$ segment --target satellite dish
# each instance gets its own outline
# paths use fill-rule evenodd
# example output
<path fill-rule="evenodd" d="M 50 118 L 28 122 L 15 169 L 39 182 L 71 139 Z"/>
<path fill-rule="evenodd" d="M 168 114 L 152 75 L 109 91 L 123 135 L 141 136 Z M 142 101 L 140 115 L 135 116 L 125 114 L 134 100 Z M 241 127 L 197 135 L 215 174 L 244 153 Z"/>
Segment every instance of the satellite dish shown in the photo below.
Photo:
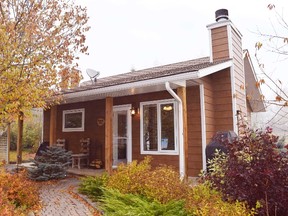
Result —
<path fill-rule="evenodd" d="M 86 70 L 87 75 L 90 77 L 91 81 L 95 83 L 97 81 L 97 77 L 101 74 L 99 73 L 101 72 L 88 68 Z"/>

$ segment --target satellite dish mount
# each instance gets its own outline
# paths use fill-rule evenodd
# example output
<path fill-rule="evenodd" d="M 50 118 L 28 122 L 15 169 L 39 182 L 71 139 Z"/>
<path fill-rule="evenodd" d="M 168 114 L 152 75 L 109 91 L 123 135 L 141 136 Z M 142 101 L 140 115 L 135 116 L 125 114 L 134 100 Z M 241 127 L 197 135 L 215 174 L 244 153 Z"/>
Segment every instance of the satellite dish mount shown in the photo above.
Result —
<path fill-rule="evenodd" d="M 87 74 L 90 78 L 92 82 L 92 84 L 97 82 L 97 78 L 100 74 L 100 72 L 93 69 L 87 68 L 86 71 Z"/>

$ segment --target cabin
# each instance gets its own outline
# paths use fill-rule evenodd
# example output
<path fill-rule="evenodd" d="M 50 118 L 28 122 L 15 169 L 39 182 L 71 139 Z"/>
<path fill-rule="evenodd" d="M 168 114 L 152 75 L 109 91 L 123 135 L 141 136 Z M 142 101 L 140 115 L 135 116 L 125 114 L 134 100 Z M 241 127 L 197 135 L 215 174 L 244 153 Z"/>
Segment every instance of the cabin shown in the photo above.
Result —
<path fill-rule="evenodd" d="M 265 111 L 265 107 L 261 97 L 261 91 L 256 86 L 257 80 L 248 50 L 242 50 L 242 35 L 229 18 L 227 9 L 221 9 L 216 12 L 216 22 L 206 25 L 210 36 L 210 56 L 190 60 L 131 72 L 98 79 L 94 82 L 89 81 L 82 83 L 78 88 L 62 90 L 63 102 L 44 111 L 43 140 L 53 145 L 59 140 L 65 140 L 65 148 L 77 155 L 81 154 L 81 139 L 89 139 L 89 153 L 82 159 L 87 159 L 86 166 L 91 167 L 98 161 L 109 172 L 120 163 L 128 163 L 134 160 L 142 160 L 147 156 L 152 156 L 152 166 L 163 164 L 172 166 L 179 171 L 181 176 L 197 177 L 201 170 L 206 168 L 205 148 L 217 131 L 234 131 L 238 134 L 238 127 L 239 115 L 244 116 L 251 122 L 251 113 Z M 77 160 L 82 163 L 80 155 Z"/>

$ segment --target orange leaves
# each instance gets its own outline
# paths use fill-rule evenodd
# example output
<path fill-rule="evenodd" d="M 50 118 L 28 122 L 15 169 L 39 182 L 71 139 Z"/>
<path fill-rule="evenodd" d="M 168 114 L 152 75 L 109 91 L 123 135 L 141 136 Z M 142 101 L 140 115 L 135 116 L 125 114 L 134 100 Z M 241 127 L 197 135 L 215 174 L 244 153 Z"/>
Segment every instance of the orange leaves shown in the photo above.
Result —
<path fill-rule="evenodd" d="M 278 94 L 275 98 L 276 101 L 279 102 L 283 100 L 283 98 L 279 95 Z"/>
<path fill-rule="evenodd" d="M 88 18 L 87 13 L 87 9 L 75 5 L 72 1 L 64 0 L 34 1 L 30 4 L 27 4 L 27 0 L 17 0 L 10 4 L 9 1 L 1 1 L 1 8 L 0 33 L 0 48 L 2 57 L 0 61 L 0 118 L 22 111 L 28 110 L 33 107 L 47 107 L 46 100 L 52 98 L 59 89 L 59 78 L 64 76 L 68 83 L 64 86 L 70 88 L 78 85 L 82 77 L 79 71 L 75 72 L 76 58 L 80 53 L 87 53 L 87 46 L 85 46 L 85 34 L 90 28 L 87 24 Z M 67 68 L 68 72 L 63 74 L 63 68 Z M 8 12 L 13 10 L 15 13 Z"/>
<path fill-rule="evenodd" d="M 257 83 L 256 81 L 256 84 L 255 84 L 257 88 L 260 88 L 260 84 L 261 85 L 265 83 L 265 80 L 264 79 L 260 79 Z"/>

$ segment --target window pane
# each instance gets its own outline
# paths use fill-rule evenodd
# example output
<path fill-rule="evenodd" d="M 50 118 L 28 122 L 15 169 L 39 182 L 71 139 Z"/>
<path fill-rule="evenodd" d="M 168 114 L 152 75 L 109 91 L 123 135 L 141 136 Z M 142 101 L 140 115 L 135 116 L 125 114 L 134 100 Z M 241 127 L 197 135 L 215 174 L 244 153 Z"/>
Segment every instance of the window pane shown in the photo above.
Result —
<path fill-rule="evenodd" d="M 157 139 L 158 141 L 157 132 L 157 105 L 155 104 L 151 105 L 144 105 L 143 108 L 143 137 L 144 151 L 156 151 L 158 150 Z"/>
<path fill-rule="evenodd" d="M 77 112 L 79 113 L 73 113 L 65 114 L 65 128 L 81 128 L 82 126 L 82 112 Z"/>
<path fill-rule="evenodd" d="M 174 134 L 175 136 L 174 129 L 174 110 L 173 103 L 168 103 L 170 104 L 162 104 L 161 107 L 161 150 L 175 150 L 175 139 Z"/>

